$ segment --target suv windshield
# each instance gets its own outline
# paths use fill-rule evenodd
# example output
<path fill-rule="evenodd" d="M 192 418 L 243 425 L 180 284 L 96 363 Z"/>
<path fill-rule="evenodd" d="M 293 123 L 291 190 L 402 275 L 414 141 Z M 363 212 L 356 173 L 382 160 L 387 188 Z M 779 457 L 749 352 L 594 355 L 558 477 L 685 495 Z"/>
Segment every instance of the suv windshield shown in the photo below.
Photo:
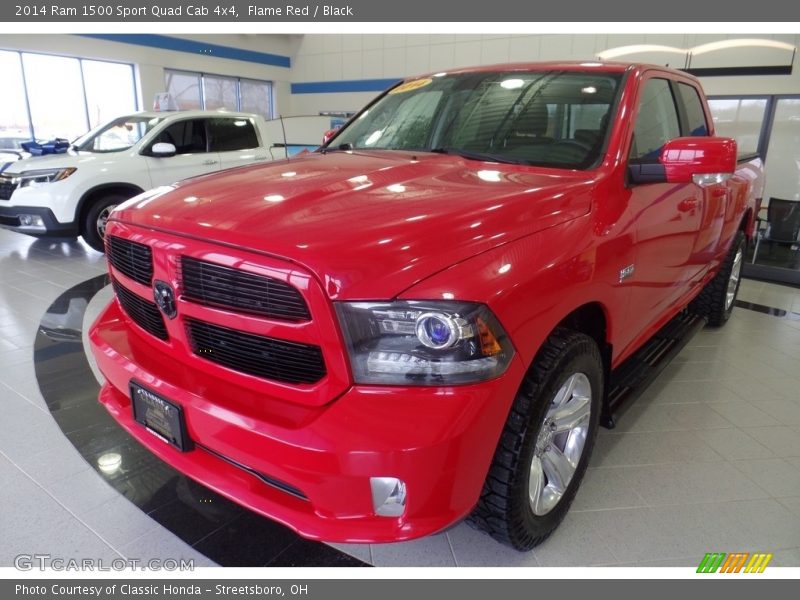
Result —
<path fill-rule="evenodd" d="M 162 117 L 128 116 L 118 118 L 84 135 L 75 142 L 74 147 L 82 151 L 102 153 L 123 151 L 128 149 L 140 140 L 145 134 L 162 121 Z"/>
<path fill-rule="evenodd" d="M 441 74 L 406 82 L 394 88 L 363 112 L 334 138 L 326 149 L 383 150 L 410 150 L 455 154 L 471 159 L 568 168 L 586 168 L 597 162 L 603 150 L 611 110 L 618 92 L 621 74 L 574 71 L 511 71 L 458 74 Z"/>

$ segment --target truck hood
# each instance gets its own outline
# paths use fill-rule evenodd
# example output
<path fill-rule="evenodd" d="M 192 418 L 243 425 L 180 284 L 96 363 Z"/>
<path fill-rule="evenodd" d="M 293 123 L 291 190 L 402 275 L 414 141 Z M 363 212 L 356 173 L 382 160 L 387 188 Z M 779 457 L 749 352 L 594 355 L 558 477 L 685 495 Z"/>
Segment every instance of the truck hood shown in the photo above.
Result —
<path fill-rule="evenodd" d="M 385 299 L 394 297 L 416 283 L 445 268 L 487 250 L 588 213 L 594 181 L 592 173 L 472 161 L 453 156 L 423 153 L 376 151 L 371 153 L 339 152 L 306 155 L 291 160 L 229 170 L 146 192 L 117 208 L 111 219 L 142 227 L 237 246 L 295 262 L 316 274 L 331 299 Z"/>

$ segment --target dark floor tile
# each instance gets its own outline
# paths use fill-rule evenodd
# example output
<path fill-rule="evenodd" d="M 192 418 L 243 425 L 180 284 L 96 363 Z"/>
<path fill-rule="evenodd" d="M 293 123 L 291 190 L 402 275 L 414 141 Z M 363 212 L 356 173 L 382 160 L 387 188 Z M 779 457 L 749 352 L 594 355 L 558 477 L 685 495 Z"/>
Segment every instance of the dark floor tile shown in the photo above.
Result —
<path fill-rule="evenodd" d="M 264 566 L 273 567 L 369 567 L 370 565 L 356 558 L 341 552 L 323 543 L 300 538 Z"/>
<path fill-rule="evenodd" d="M 194 497 L 187 499 L 178 498 L 171 502 L 147 514 L 152 518 L 191 546 L 242 515 L 243 509 L 210 491 L 206 499 Z"/>
<path fill-rule="evenodd" d="M 195 549 L 222 566 L 254 567 L 266 565 L 298 539 L 296 534 L 284 526 L 253 513 L 247 512 L 222 528 L 194 545 Z"/>

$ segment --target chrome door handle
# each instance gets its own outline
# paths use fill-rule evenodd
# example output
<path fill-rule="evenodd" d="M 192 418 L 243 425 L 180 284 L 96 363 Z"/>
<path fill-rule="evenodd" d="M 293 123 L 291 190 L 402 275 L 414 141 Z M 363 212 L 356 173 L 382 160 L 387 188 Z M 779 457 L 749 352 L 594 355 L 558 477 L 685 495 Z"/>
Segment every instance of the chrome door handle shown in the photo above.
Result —
<path fill-rule="evenodd" d="M 204 165 L 212 165 L 217 164 L 218 161 L 214 160 L 207 160 L 202 163 Z"/>

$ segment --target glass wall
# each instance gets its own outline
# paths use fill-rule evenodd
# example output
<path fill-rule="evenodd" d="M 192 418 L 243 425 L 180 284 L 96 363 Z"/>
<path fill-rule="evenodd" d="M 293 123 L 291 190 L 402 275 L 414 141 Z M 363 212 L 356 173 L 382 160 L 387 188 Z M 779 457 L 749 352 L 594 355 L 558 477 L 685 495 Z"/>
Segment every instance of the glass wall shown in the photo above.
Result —
<path fill-rule="evenodd" d="M 193 110 L 202 108 L 201 77 L 200 73 L 192 73 L 168 70 L 165 70 L 166 89 L 181 110 Z"/>
<path fill-rule="evenodd" d="M 0 95 L 0 149 L 18 149 L 21 142 L 33 139 L 45 140 L 59 137 L 73 140 L 100 123 L 137 109 L 132 65 L 51 55 L 0 50 L 0 69 L 3 74 L 3 89 Z"/>
<path fill-rule="evenodd" d="M 768 98 L 715 98 L 709 100 L 717 135 L 729 137 L 736 139 L 740 156 L 754 154 L 761 150 L 760 142 L 767 112 Z"/>
<path fill-rule="evenodd" d="M 775 102 L 766 156 L 766 184 L 763 207 L 760 213 L 758 250 L 751 262 L 756 265 L 764 265 L 778 269 L 787 269 L 800 274 L 800 97 L 778 97 Z"/>
<path fill-rule="evenodd" d="M 166 90 L 176 102 L 178 108 L 182 110 L 191 109 L 225 110 L 258 113 L 268 119 L 272 117 L 272 82 L 165 69 L 165 78 Z"/>
<path fill-rule="evenodd" d="M 0 150 L 16 150 L 20 148 L 20 143 L 31 139 L 30 123 L 27 106 L 20 54 L 16 52 L 10 52 L 0 51 L 0 72 L 4 73 L 3 88 L 3 93 L 0 93 Z"/>
<path fill-rule="evenodd" d="M 709 100 L 718 134 L 737 138 L 741 153 L 758 153 L 765 161 L 766 185 L 758 214 L 756 243 L 750 245 L 744 275 L 787 283 L 800 284 L 800 96 L 768 96 L 764 97 L 716 98 Z"/>
<path fill-rule="evenodd" d="M 82 66 L 89 127 L 93 128 L 116 117 L 137 111 L 135 88 L 131 65 L 89 60 L 82 60 Z"/>

